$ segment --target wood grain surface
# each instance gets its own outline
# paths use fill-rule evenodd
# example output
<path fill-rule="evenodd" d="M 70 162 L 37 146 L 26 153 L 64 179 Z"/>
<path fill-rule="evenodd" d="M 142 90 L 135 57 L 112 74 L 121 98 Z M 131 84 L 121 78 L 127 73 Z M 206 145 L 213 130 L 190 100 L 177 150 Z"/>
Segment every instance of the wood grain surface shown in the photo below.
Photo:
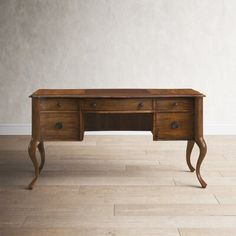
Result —
<path fill-rule="evenodd" d="M 129 89 L 125 88 L 127 89 L 40 89 L 35 92 L 30 96 L 33 97 L 67 97 L 92 98 L 96 97 L 113 98 L 132 98 L 137 97 L 135 98 L 150 97 L 180 97 L 178 96 L 187 97 L 201 97 L 205 96 L 205 95 L 195 90 L 191 89 Z"/>

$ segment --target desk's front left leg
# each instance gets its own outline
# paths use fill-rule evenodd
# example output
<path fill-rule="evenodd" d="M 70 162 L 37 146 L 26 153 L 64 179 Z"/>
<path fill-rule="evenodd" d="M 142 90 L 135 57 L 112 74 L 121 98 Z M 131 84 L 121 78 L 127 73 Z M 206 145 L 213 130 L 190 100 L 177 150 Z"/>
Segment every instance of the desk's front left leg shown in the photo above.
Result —
<path fill-rule="evenodd" d="M 35 171 L 35 175 L 33 179 L 29 185 L 28 184 L 28 189 L 33 189 L 33 187 L 35 183 L 38 178 L 39 174 L 39 168 L 38 163 L 36 157 L 36 153 L 37 145 L 38 141 L 34 139 L 31 139 L 28 149 L 28 152 L 31 160 L 34 166 Z"/>
<path fill-rule="evenodd" d="M 196 167 L 196 174 L 199 181 L 202 187 L 204 188 L 208 185 L 206 183 L 201 176 L 200 172 L 200 168 L 203 160 L 207 152 L 207 146 L 203 137 L 201 137 L 197 139 L 196 138 L 196 142 L 200 150 L 199 152 L 199 156 Z"/>

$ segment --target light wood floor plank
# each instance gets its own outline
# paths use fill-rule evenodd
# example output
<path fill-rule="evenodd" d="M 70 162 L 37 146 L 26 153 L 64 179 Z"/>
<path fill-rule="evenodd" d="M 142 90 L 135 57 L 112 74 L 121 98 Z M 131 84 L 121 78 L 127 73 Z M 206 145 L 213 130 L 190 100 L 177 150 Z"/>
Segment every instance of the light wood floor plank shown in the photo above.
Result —
<path fill-rule="evenodd" d="M 44 217 L 35 216 L 31 217 L 27 217 L 22 227 L 29 228 L 33 228 L 37 227 L 44 228 L 61 228 L 69 227 L 67 228 L 86 227 L 95 227 L 108 228 L 112 227 L 117 228 L 128 228 L 132 227 L 141 228 L 153 228 L 154 226 L 158 228 L 222 228 L 224 227 L 229 228 L 235 228 L 236 222 L 236 216 L 119 216 L 109 217 L 105 216 L 101 217 L 93 216 L 95 217 L 70 217 L 62 216 Z"/>
<path fill-rule="evenodd" d="M 177 229 L 171 229 L 149 228 L 128 228 L 124 229 L 120 228 L 98 228 L 91 227 L 87 228 L 74 228 L 70 229 L 66 228 L 48 229 L 13 229 L 4 229 L 0 230 L 0 235 L 3 236 L 17 236 L 21 235 L 26 236 L 40 236 L 44 235 L 51 236 L 102 236 L 179 236 L 179 233 Z"/>
<path fill-rule="evenodd" d="M 205 204 L 192 204 L 188 205 L 188 204 L 152 204 L 116 204 L 115 207 L 115 215 L 120 216 L 176 216 L 212 216 L 226 216 L 230 215 L 232 216 L 236 216 L 236 205 L 227 205 Z"/>
<path fill-rule="evenodd" d="M 225 228 L 213 229 L 180 229 L 180 232 L 181 236 L 232 236 L 236 235 L 236 227 L 232 229 Z"/>
<path fill-rule="evenodd" d="M 68 203 L 66 204 L 59 204 L 59 201 L 57 205 L 53 204 L 47 205 L 39 202 L 39 204 L 34 206 L 30 205 L 28 206 L 20 203 L 8 205 L 0 205 L 0 211 L 2 215 L 10 217 L 11 216 L 21 216 L 25 218 L 25 217 L 34 216 L 42 216 L 40 217 L 53 216 L 62 215 L 68 217 L 72 217 L 72 216 L 76 217 L 81 216 L 95 216 L 93 215 L 102 216 L 113 216 L 114 214 L 114 204 L 76 204 L 78 205 Z"/>

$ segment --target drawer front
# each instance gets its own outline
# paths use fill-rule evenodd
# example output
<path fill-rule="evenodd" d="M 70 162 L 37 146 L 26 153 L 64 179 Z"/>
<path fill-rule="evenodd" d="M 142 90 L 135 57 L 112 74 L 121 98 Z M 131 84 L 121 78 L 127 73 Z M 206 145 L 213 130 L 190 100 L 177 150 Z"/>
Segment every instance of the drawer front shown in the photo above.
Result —
<path fill-rule="evenodd" d="M 78 101 L 77 99 L 73 99 L 57 98 L 44 98 L 40 100 L 40 110 L 45 111 L 74 111 L 78 110 Z"/>
<path fill-rule="evenodd" d="M 167 99 L 163 98 L 156 100 L 156 108 L 158 112 L 173 112 L 171 111 L 175 112 L 178 111 L 182 112 L 187 111 L 193 111 L 193 104 L 194 106 L 193 99 L 191 98 L 188 99 L 184 98 L 173 98 Z"/>
<path fill-rule="evenodd" d="M 40 116 L 40 128 L 41 136 L 42 136 L 44 140 L 78 140 L 79 134 L 79 117 L 77 113 L 76 112 L 66 113 L 60 112 L 62 113 L 41 113 Z"/>
<path fill-rule="evenodd" d="M 187 139 L 193 138 L 194 132 L 194 117 L 192 113 L 157 113 L 156 116 L 156 128 L 157 134 L 156 134 L 158 139 L 165 139 L 163 140 L 171 139 L 169 140 L 178 139 L 184 139 L 182 140 Z"/>
<path fill-rule="evenodd" d="M 148 110 L 152 110 L 152 99 L 85 99 L 83 109 L 89 111 L 137 111 Z"/>

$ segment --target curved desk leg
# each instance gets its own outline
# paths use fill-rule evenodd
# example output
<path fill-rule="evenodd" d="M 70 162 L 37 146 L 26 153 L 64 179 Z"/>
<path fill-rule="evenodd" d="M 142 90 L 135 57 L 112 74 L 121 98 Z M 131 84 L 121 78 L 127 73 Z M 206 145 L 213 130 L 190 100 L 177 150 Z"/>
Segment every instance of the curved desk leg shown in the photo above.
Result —
<path fill-rule="evenodd" d="M 34 166 L 35 171 L 35 175 L 33 179 L 29 185 L 28 184 L 28 189 L 33 189 L 33 187 L 39 175 L 39 170 L 38 163 L 36 158 L 36 154 L 37 142 L 39 141 L 32 139 L 31 140 L 28 148 L 28 152 L 31 160 Z"/>
<path fill-rule="evenodd" d="M 199 156 L 196 167 L 196 174 L 199 181 L 202 187 L 204 188 L 208 185 L 206 183 L 201 176 L 200 172 L 200 168 L 203 160 L 206 154 L 207 150 L 207 146 L 203 137 L 200 137 L 200 138 L 196 140 L 196 142 L 200 150 Z"/>
<path fill-rule="evenodd" d="M 39 172 L 40 174 L 44 166 L 45 162 L 45 153 L 44 144 L 42 140 L 41 140 L 38 145 L 38 149 L 40 154 L 41 160 L 39 168 Z"/>
<path fill-rule="evenodd" d="M 190 140 L 189 140 L 187 144 L 186 154 L 186 158 L 187 164 L 191 172 L 194 172 L 195 168 L 192 166 L 191 161 L 191 153 L 193 149 L 195 142 L 196 141 Z"/>

